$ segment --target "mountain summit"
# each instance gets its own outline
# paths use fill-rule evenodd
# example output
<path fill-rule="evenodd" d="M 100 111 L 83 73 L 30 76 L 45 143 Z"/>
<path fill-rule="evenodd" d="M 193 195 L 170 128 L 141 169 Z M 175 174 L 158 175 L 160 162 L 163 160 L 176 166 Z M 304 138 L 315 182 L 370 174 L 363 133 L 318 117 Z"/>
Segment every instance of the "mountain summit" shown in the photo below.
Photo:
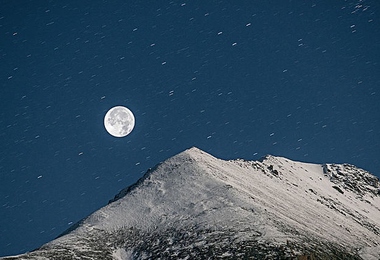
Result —
<path fill-rule="evenodd" d="M 216 158 L 196 148 L 191 148 L 165 161 L 149 171 L 135 184 L 123 190 L 108 204 L 80 222 L 62 236 L 34 251 L 23 255 L 3 258 L 8 259 L 110 259 L 118 260 L 131 259 L 214 259 L 218 258 L 233 259 L 380 259 L 380 183 L 378 178 L 363 170 L 349 164 L 326 164 L 322 165 L 296 162 L 281 157 L 267 156 L 259 161 L 231 160 L 227 161 Z"/>

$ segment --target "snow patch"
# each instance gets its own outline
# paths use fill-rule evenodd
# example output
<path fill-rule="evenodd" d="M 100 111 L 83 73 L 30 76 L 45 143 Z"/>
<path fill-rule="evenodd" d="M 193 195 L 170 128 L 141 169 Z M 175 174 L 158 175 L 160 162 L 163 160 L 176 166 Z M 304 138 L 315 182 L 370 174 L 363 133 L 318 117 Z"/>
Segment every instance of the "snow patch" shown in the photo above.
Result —
<path fill-rule="evenodd" d="M 133 259 L 133 254 L 131 250 L 129 251 L 124 250 L 126 249 L 121 248 L 117 248 L 112 254 L 113 259 L 116 260 L 129 260 Z"/>
<path fill-rule="evenodd" d="M 360 250 L 359 254 L 363 259 L 370 260 L 379 260 L 380 258 L 380 244 L 379 246 L 373 247 L 366 247 Z"/>

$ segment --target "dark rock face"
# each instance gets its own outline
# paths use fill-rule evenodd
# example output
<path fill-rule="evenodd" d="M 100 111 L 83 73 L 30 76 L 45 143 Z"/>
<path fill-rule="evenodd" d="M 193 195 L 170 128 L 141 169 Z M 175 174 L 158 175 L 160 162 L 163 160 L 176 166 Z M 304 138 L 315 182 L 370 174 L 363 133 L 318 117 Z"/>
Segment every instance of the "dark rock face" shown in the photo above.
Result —
<path fill-rule="evenodd" d="M 257 234 L 249 239 L 243 240 L 239 239 L 240 234 L 232 230 L 198 230 L 197 227 L 187 227 L 186 230 L 178 230 L 174 229 L 158 230 L 148 233 L 133 229 L 124 229 L 116 231 L 112 233 L 103 232 L 96 232 L 85 237 L 86 243 L 78 240 L 75 247 L 86 246 L 87 250 L 77 250 L 69 244 L 58 246 L 45 246 L 36 251 L 22 257 L 7 257 L 3 260 L 20 259 L 28 260 L 47 259 L 67 260 L 76 259 L 100 259 L 104 260 L 123 259 L 240 259 L 342 259 L 353 260 L 362 259 L 353 252 L 349 252 L 345 249 L 336 245 L 326 242 L 316 241 L 305 238 L 304 243 L 300 244 L 289 241 L 284 245 L 274 244 L 259 239 L 261 234 Z M 116 258 L 113 248 L 119 248 L 122 258 Z"/>
<path fill-rule="evenodd" d="M 374 196 L 380 196 L 380 181 L 377 177 L 366 171 L 349 164 L 344 164 L 340 165 L 334 164 L 324 164 L 323 167 L 324 172 L 330 179 L 333 183 L 341 185 L 342 187 L 355 193 L 362 198 L 366 194 L 370 194 Z"/>

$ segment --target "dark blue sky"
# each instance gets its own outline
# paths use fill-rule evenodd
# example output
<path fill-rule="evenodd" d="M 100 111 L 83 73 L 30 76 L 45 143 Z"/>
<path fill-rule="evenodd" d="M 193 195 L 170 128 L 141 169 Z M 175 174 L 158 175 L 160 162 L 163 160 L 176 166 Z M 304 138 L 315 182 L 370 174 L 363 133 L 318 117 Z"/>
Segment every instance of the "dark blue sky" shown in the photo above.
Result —
<path fill-rule="evenodd" d="M 257 159 L 266 154 L 280 155 L 291 159 L 317 163 L 332 162 L 349 162 L 380 176 L 380 8 L 378 0 L 334 1 L 122 1 L 20 1 L 2 0 L 0 12 L 0 256 L 31 250 L 54 238 L 74 223 L 104 205 L 121 189 L 135 182 L 148 168 L 189 147 L 196 146 L 218 157 L 228 159 L 236 158 Z M 136 116 L 135 130 L 126 138 L 113 138 L 103 128 L 103 118 L 107 110 L 116 105 L 128 106 Z"/>

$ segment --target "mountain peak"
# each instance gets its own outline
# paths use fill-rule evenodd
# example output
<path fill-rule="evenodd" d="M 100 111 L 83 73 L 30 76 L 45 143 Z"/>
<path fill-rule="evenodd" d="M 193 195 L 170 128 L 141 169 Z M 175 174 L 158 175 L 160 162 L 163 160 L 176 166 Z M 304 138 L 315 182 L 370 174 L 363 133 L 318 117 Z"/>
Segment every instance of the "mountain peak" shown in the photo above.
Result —
<path fill-rule="evenodd" d="M 215 159 L 215 157 L 214 157 L 208 153 L 194 146 L 190 148 L 185 150 L 182 152 L 174 156 L 174 158 L 180 156 L 186 155 L 194 159 L 194 162 L 200 163 L 199 162 L 208 158 L 208 159 L 213 158 Z"/>
<path fill-rule="evenodd" d="M 62 259 L 73 255 L 84 258 L 103 259 L 190 258 L 224 257 L 229 258 L 293 258 L 300 257 L 320 259 L 378 259 L 380 250 L 380 195 L 375 192 L 379 182 L 371 174 L 353 166 L 329 164 L 323 165 L 297 162 L 281 157 L 267 156 L 261 161 L 231 160 L 227 161 L 216 158 L 194 146 L 170 158 L 150 169 L 138 182 L 122 191 L 106 206 L 95 212 L 79 223 L 66 234 L 19 259 L 35 259 L 42 256 L 51 259 Z M 352 184 L 360 176 L 360 185 Z"/>
<path fill-rule="evenodd" d="M 199 157 L 206 156 L 211 156 L 203 151 L 196 147 L 192 147 L 188 149 L 187 149 L 172 157 L 158 164 L 152 168 L 149 168 L 146 172 L 143 177 L 139 179 L 136 183 L 122 190 L 111 200 L 108 202 L 110 203 L 114 202 L 118 200 L 123 197 L 134 189 L 138 187 L 147 179 L 151 179 L 155 177 L 156 176 L 151 176 L 152 174 L 156 174 L 157 169 L 160 168 L 160 169 L 166 166 L 170 167 L 170 165 L 177 164 L 188 161 L 189 162 L 195 162 L 199 163 L 201 161 Z M 168 171 L 169 174 L 172 171 Z"/>
<path fill-rule="evenodd" d="M 190 148 L 185 150 L 184 152 L 191 153 L 205 153 L 205 152 L 198 148 L 194 146 Z"/>

